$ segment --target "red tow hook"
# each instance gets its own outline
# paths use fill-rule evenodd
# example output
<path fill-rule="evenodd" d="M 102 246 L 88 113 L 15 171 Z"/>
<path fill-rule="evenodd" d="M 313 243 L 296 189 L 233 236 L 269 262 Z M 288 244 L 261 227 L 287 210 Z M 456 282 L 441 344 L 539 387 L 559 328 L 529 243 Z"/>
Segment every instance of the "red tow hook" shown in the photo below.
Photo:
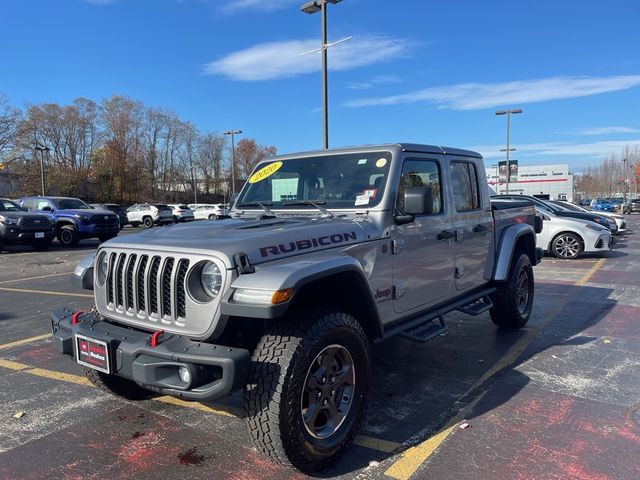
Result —
<path fill-rule="evenodd" d="M 79 310 L 72 314 L 71 319 L 70 321 L 72 325 L 76 325 L 78 322 L 79 316 L 84 313 L 83 311 Z"/>
<path fill-rule="evenodd" d="M 150 345 L 153 349 L 154 348 L 159 344 L 159 337 L 165 333 L 164 330 L 158 330 L 152 334 L 150 341 Z"/>

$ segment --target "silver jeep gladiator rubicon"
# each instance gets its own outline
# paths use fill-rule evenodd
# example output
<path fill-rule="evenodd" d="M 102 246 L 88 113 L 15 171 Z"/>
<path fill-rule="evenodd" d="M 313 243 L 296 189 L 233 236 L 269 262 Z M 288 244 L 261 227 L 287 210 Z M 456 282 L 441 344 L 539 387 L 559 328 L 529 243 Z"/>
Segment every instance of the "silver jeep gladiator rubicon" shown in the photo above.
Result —
<path fill-rule="evenodd" d="M 129 399 L 143 398 L 155 392 L 192 400 L 215 400 L 244 387 L 247 426 L 257 449 L 276 462 L 310 472 L 327 466 L 352 442 L 362 418 L 370 382 L 370 344 L 398 334 L 421 343 L 446 331 L 445 313 L 457 310 L 474 315 L 489 311 L 493 323 L 504 328 L 524 327 L 531 313 L 534 295 L 533 266 L 541 260 L 541 250 L 536 248 L 535 235 L 540 226 L 533 207 L 523 202 L 490 201 L 481 155 L 470 151 L 414 144 L 390 144 L 282 156 L 261 162 L 243 187 L 229 218 L 148 231 L 110 240 L 78 265 L 73 276 L 78 284 L 95 291 L 95 311 L 83 313 L 62 308 L 52 314 L 53 341 L 57 351 L 74 357 L 85 368 L 88 379 L 101 389 Z"/>

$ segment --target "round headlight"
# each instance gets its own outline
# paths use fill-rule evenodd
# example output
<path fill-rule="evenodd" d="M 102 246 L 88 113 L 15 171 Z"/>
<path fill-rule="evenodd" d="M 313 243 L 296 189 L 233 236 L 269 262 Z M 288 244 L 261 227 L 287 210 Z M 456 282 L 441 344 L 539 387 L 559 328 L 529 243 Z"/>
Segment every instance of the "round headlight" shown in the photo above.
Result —
<path fill-rule="evenodd" d="M 98 258 L 97 266 L 98 274 L 98 281 L 103 285 L 105 281 L 108 273 L 109 264 L 109 260 L 108 255 L 103 251 Z"/>
<path fill-rule="evenodd" d="M 209 296 L 214 297 L 219 294 L 222 284 L 222 274 L 218 266 L 214 263 L 210 261 L 207 261 L 202 268 L 201 273 L 201 283 L 204 290 Z"/>

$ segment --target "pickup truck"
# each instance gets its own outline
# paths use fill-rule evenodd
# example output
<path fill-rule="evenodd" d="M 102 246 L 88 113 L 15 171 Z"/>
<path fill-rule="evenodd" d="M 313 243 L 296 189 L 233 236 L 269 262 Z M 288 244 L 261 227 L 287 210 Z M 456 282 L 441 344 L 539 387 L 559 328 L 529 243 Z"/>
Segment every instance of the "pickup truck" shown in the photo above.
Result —
<path fill-rule="evenodd" d="M 249 433 L 257 449 L 273 461 L 310 473 L 326 466 L 351 444 L 361 422 L 370 385 L 370 344 L 399 334 L 419 344 L 447 331 L 445 315 L 455 309 L 475 316 L 487 312 L 498 327 L 512 329 L 524 327 L 531 313 L 534 296 L 533 268 L 543 255 L 534 242 L 539 227 L 533 206 L 525 203 L 490 201 L 482 158 L 472 151 L 415 144 L 391 144 L 281 156 L 260 162 L 244 186 L 227 220 L 179 225 L 114 239 L 100 246 L 95 255 L 84 259 L 73 274 L 78 285 L 94 289 L 95 310 L 85 313 L 62 308 L 52 313 L 53 346 L 82 364 L 90 381 L 105 391 L 131 399 L 146 398 L 150 392 L 173 395 L 186 400 L 215 400 L 243 387 Z"/>
<path fill-rule="evenodd" d="M 55 235 L 62 246 L 67 247 L 75 247 L 81 239 L 98 238 L 102 243 L 116 236 L 120 229 L 120 223 L 117 214 L 107 210 L 95 209 L 79 199 L 70 197 L 39 197 L 23 197 L 18 202 L 25 210 L 37 212 L 47 212 L 54 218 L 56 227 Z"/>

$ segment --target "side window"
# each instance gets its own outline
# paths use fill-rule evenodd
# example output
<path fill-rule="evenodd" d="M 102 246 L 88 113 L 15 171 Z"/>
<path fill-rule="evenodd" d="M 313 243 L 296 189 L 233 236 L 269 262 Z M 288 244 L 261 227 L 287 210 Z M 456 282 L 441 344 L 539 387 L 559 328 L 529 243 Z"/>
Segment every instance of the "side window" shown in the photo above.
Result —
<path fill-rule="evenodd" d="M 454 161 L 450 164 L 450 168 L 456 211 L 460 212 L 478 209 L 480 205 L 478 191 L 477 175 L 474 163 Z"/>
<path fill-rule="evenodd" d="M 428 160 L 407 159 L 404 163 L 398 193 L 396 208 L 399 214 L 404 214 L 404 192 L 407 187 L 413 187 L 424 186 L 430 188 L 433 204 L 433 214 L 437 214 L 441 213 L 443 208 L 440 170 L 437 162 Z"/>
<path fill-rule="evenodd" d="M 35 210 L 42 210 L 46 207 L 50 207 L 50 205 L 48 201 L 46 200 L 37 200 Z"/>

